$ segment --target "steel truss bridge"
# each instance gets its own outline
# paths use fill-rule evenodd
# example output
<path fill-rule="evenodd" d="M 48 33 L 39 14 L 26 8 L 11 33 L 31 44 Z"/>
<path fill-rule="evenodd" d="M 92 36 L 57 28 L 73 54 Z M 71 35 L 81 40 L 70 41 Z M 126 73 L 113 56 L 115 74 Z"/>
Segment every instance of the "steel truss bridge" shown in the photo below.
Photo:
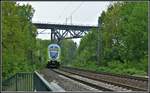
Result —
<path fill-rule="evenodd" d="M 95 26 L 90 26 L 76 25 L 71 25 L 59 24 L 55 24 L 41 23 L 32 23 L 39 29 L 49 29 L 52 31 L 49 33 L 37 33 L 40 34 L 50 34 L 51 36 L 51 40 L 54 42 L 58 42 L 63 39 L 67 39 L 80 38 L 84 36 L 89 31 L 92 29 L 95 29 L 99 27 Z"/>

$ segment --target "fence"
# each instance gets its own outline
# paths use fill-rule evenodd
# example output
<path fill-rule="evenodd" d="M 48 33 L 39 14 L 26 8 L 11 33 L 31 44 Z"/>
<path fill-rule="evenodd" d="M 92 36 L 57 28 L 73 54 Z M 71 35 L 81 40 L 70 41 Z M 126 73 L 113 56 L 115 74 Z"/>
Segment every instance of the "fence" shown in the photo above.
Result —
<path fill-rule="evenodd" d="M 13 76 L 6 80 L 2 82 L 2 91 L 51 91 L 50 88 L 45 79 L 36 72 L 32 73 L 17 73 Z"/>

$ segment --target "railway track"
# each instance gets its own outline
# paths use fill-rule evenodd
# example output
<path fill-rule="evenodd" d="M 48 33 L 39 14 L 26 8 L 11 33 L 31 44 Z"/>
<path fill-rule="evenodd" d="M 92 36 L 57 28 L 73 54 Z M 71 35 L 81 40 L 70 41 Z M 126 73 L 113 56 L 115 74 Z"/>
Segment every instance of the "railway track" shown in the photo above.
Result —
<path fill-rule="evenodd" d="M 52 87 L 56 87 L 51 85 L 53 84 L 51 83 L 55 83 L 56 84 L 63 89 L 68 92 L 71 93 L 74 91 L 81 91 L 93 93 L 94 91 L 94 93 L 96 92 L 100 92 L 102 91 L 97 89 L 82 83 L 77 81 L 77 80 L 72 79 L 66 76 L 55 71 L 51 69 L 44 69 L 39 71 L 40 73 L 43 77 L 44 78 L 47 80 Z M 57 88 L 57 90 L 53 90 L 53 92 L 57 92 L 58 91 L 63 92 L 62 90 L 58 90 L 61 88 Z"/>
<path fill-rule="evenodd" d="M 138 77 L 133 76 L 117 75 L 105 73 L 99 73 L 91 71 L 90 71 L 79 69 L 67 67 L 62 67 L 58 70 L 53 70 L 56 72 L 63 75 L 73 79 L 89 85 L 98 89 L 102 89 L 104 91 L 148 91 L 148 78 Z M 91 82 L 85 82 L 87 81 L 83 79 L 84 78 L 92 80 L 99 82 L 102 82 L 106 84 L 106 86 L 110 86 L 108 87 L 104 87 L 100 86 L 99 85 L 95 83 L 96 84 L 89 83 Z M 78 76 L 82 77 L 83 78 L 82 79 L 77 78 Z M 112 88 L 110 88 L 111 85 Z"/>
<path fill-rule="evenodd" d="M 87 85 L 97 89 L 101 91 L 113 91 L 113 90 L 107 87 L 104 87 L 100 86 L 98 82 L 97 81 L 93 81 L 87 78 L 84 78 L 80 76 L 69 73 L 62 71 L 58 70 L 54 69 L 56 70 L 52 70 L 55 72 L 62 75 L 71 79 L 79 82 Z M 90 81 L 90 82 L 89 83 L 89 81 Z"/>

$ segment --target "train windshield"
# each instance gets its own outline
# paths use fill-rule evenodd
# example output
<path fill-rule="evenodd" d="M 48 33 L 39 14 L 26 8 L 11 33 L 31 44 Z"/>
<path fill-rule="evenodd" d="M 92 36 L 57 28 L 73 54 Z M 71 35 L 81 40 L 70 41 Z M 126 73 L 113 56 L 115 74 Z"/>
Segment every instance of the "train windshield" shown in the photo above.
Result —
<path fill-rule="evenodd" d="M 59 50 L 57 46 L 51 46 L 49 49 L 49 53 L 51 58 L 54 59 L 56 59 L 58 56 L 58 52 Z"/>
<path fill-rule="evenodd" d="M 51 58 L 56 59 L 58 56 L 58 52 L 54 51 L 50 51 L 50 54 Z"/>

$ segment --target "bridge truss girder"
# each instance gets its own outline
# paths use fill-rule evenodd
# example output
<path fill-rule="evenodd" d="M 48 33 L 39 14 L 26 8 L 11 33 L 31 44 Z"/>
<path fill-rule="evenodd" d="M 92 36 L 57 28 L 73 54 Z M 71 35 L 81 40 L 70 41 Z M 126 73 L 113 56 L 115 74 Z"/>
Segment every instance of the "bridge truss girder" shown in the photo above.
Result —
<path fill-rule="evenodd" d="M 63 30 L 55 29 L 57 30 L 52 29 L 54 30 L 50 29 L 52 30 L 51 33 L 51 40 L 54 40 L 59 42 L 60 40 L 67 39 L 80 38 L 84 36 L 86 34 L 87 34 L 88 31 L 84 30 Z"/>
<path fill-rule="evenodd" d="M 51 34 L 50 32 L 51 36 L 51 40 L 54 42 L 59 42 L 60 40 L 67 39 L 80 38 L 84 36 L 84 35 L 88 33 L 89 30 L 93 28 L 98 28 L 95 26 L 86 26 L 74 25 L 70 25 L 56 24 L 49 24 L 37 23 L 33 23 L 37 28 L 42 29 L 51 29 Z"/>

